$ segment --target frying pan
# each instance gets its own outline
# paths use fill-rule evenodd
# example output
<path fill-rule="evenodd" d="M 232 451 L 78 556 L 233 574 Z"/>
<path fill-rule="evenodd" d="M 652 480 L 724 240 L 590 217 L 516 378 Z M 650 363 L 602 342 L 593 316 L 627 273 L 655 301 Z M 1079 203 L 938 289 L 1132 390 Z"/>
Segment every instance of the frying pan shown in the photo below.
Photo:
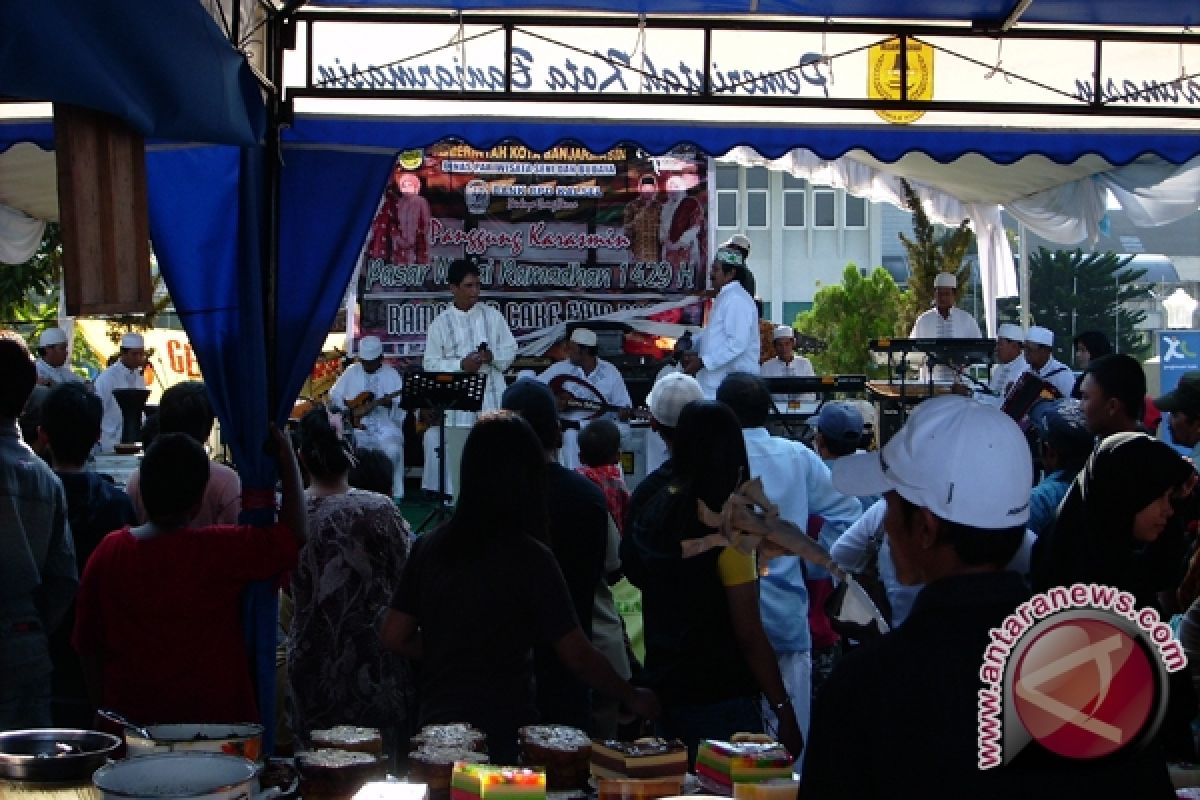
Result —
<path fill-rule="evenodd" d="M 0 732 L 0 777 L 21 780 L 56 781 L 70 781 L 90 778 L 94 771 L 105 764 L 122 743 L 118 737 L 96 731 L 47 728 Z"/>

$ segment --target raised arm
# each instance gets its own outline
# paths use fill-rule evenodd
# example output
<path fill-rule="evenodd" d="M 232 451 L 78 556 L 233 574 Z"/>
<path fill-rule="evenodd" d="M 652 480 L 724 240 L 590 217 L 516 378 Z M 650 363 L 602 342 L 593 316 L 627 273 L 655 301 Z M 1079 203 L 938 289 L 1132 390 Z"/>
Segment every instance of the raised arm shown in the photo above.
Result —
<path fill-rule="evenodd" d="M 304 544 L 307 538 L 307 517 L 305 506 L 302 480 L 295 452 L 288 436 L 272 423 L 270 427 L 270 433 L 276 448 L 276 462 L 282 486 L 282 499 L 279 516 L 279 521 L 290 529 L 300 545 Z"/>

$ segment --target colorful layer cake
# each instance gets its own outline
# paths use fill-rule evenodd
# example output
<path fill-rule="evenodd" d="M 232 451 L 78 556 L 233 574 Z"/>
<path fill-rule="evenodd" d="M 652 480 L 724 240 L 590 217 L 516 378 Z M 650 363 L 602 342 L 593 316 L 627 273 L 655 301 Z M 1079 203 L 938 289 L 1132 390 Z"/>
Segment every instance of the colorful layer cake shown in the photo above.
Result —
<path fill-rule="evenodd" d="M 488 759 L 486 754 L 477 752 L 464 747 L 425 746 L 411 752 L 408 757 L 408 778 L 411 783 L 423 783 L 428 785 L 430 800 L 445 800 L 450 797 L 452 773 L 457 762 L 474 763 L 486 763 Z"/>
<path fill-rule="evenodd" d="M 310 738 L 314 749 L 336 749 L 369 753 L 380 755 L 383 751 L 382 740 L 379 729 L 346 725 L 340 725 L 329 729 L 311 731 Z"/>
<path fill-rule="evenodd" d="M 643 779 L 669 777 L 682 779 L 688 770 L 687 748 L 680 741 L 649 737 L 629 742 L 611 740 L 592 742 L 591 771 L 597 778 L 638 778 Z"/>
<path fill-rule="evenodd" d="M 451 784 L 451 800 L 545 800 L 547 788 L 545 771 L 535 768 L 496 766 L 459 762 L 454 765 Z"/>
<path fill-rule="evenodd" d="M 757 783 L 743 783 L 735 784 L 733 788 L 733 797 L 737 800 L 796 800 L 799 789 L 799 782 L 792 779 L 775 779 Z"/>
<path fill-rule="evenodd" d="M 547 778 L 547 788 L 552 791 L 587 788 L 592 747 L 591 738 L 583 731 L 572 727 L 560 725 L 533 725 L 519 728 L 518 738 L 523 766 L 544 767 Z"/>
<path fill-rule="evenodd" d="M 696 774 L 722 787 L 727 787 L 741 783 L 758 783 L 775 779 L 791 779 L 794 759 L 782 745 L 777 743 L 752 741 L 732 742 L 705 740 L 700 745 L 696 761 Z"/>
<path fill-rule="evenodd" d="M 481 731 L 466 723 L 425 725 L 419 733 L 412 737 L 411 742 L 413 750 L 425 747 L 459 747 L 480 752 L 487 752 L 486 735 Z"/>
<path fill-rule="evenodd" d="M 348 800 L 366 783 L 384 778 L 386 774 L 386 763 L 376 755 L 361 752 L 336 749 L 321 749 L 313 751 L 304 751 L 297 754 L 296 763 L 300 778 L 300 791 L 305 800 Z"/>
<path fill-rule="evenodd" d="M 677 796 L 682 794 L 683 779 L 679 776 L 669 778 L 642 779 L 622 778 L 597 778 L 596 785 L 599 800 L 658 800 L 659 798 Z"/>

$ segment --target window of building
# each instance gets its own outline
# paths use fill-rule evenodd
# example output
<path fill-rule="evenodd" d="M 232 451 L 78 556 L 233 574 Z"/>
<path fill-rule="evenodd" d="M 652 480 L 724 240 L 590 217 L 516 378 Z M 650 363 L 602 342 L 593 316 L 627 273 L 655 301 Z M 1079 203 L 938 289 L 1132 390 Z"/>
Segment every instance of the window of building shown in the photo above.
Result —
<path fill-rule="evenodd" d="M 717 199 L 717 226 L 721 228 L 736 228 L 740 227 L 738 219 L 739 167 L 718 165 L 715 170 L 715 183 Z"/>
<path fill-rule="evenodd" d="M 746 212 L 747 228 L 754 229 L 764 229 L 768 227 L 769 219 L 769 171 L 764 167 L 751 167 L 746 170 Z"/>
<path fill-rule="evenodd" d="M 830 229 L 836 227 L 836 191 L 832 189 L 813 189 L 813 228 Z"/>
<path fill-rule="evenodd" d="M 844 227 L 848 229 L 861 229 L 867 227 L 868 202 L 865 198 L 856 197 L 847 193 L 845 197 L 844 215 Z"/>
<path fill-rule="evenodd" d="M 783 223 L 785 228 L 804 228 L 806 224 L 806 217 L 807 181 L 785 173 L 783 177 Z"/>

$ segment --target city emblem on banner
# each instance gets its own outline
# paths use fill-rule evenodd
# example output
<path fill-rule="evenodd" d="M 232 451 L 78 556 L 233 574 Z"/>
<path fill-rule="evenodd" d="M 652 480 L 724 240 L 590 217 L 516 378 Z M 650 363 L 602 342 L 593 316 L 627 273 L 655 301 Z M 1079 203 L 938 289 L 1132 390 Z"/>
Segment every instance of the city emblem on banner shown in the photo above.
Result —
<path fill-rule="evenodd" d="M 901 100 L 901 41 L 895 37 L 869 47 L 868 58 L 868 97 L 872 99 Z M 909 38 L 906 42 L 907 80 L 907 100 L 933 100 L 934 49 L 928 44 Z M 924 117 L 925 111 L 903 110 L 885 110 L 877 109 L 875 113 L 886 121 L 898 124 L 907 124 Z"/>

